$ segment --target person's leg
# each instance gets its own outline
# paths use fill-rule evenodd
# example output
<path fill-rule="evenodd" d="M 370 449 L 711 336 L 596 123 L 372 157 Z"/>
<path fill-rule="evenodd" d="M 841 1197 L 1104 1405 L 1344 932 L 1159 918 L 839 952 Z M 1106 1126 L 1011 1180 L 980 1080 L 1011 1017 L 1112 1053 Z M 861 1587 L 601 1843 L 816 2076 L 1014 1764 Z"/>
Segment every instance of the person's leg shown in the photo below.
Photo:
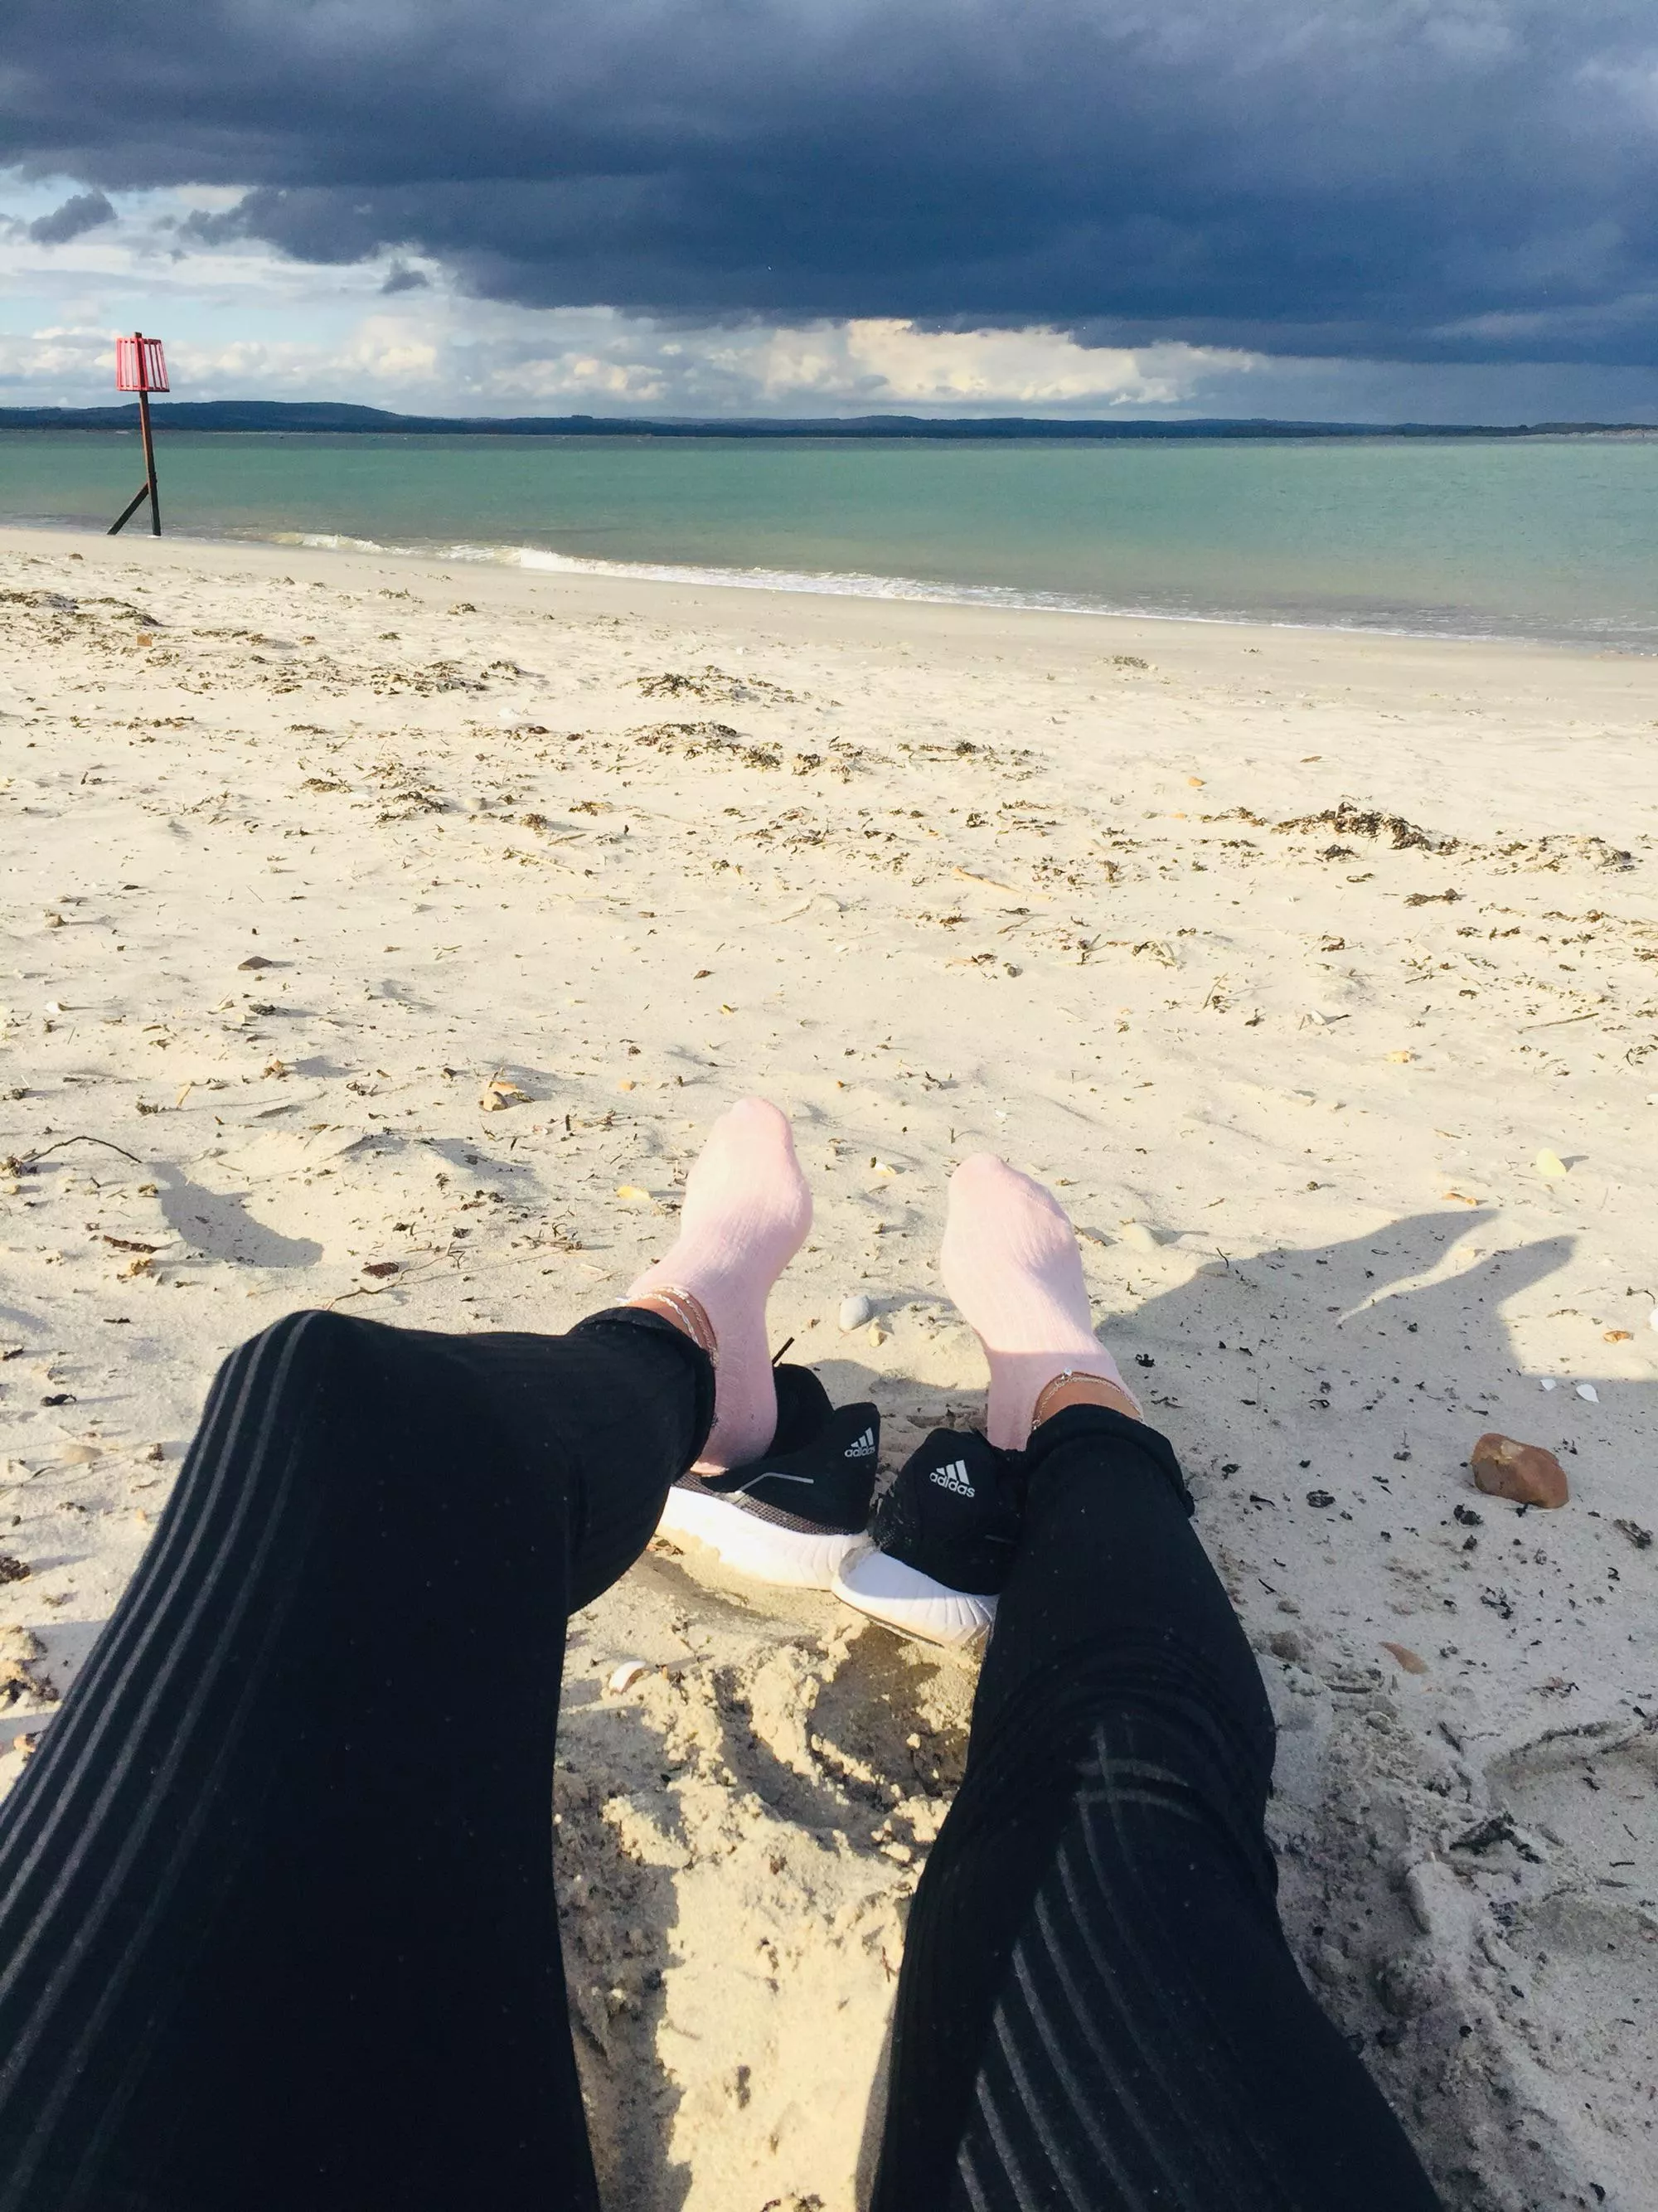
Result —
<path fill-rule="evenodd" d="M 699 1449 L 714 1410 L 708 1357 L 665 1319 L 600 1315 L 565 1338 L 431 1336 L 330 1314 L 301 1313 L 240 1349 L 221 1371 L 185 1468 L 135 1579 L 0 1817 L 0 2209 L 33 2212 L 451 2212 L 460 2203 L 592 2207 L 596 2202 L 568 2022 L 551 1881 L 551 1770 L 566 1618 L 643 1549 L 668 1485 Z"/>
<path fill-rule="evenodd" d="M 137 1573 L 0 1819 L 0 2212 L 456 2212 L 460 2206 L 592 2208 L 595 2192 L 568 2023 L 551 1880 L 551 1771 L 565 1623 L 644 1548 L 671 1484 L 698 1455 L 717 1417 L 732 1431 L 765 1418 L 764 1297 L 810 1218 L 782 1116 L 752 1100 L 722 1119 L 691 1179 L 681 1241 L 633 1311 L 598 1316 L 566 1337 L 434 1337 L 324 1313 L 294 1315 L 234 1354 L 220 1374 L 185 1468 Z"/>
<path fill-rule="evenodd" d="M 886 2124 L 872 2212 L 1430 2212 L 1437 2201 L 1406 2139 L 1357 2059 L 1307 1993 L 1280 1931 L 1263 1819 L 1273 1758 L 1273 1725 L 1252 1652 L 1188 1520 L 1189 1504 L 1170 1446 L 1111 1401 L 1115 1369 L 1085 1350 L 1086 1293 L 1055 1263 L 1039 1294 L 1069 1305 L 1068 1334 L 1048 1371 L 1088 1364 L 1106 1387 L 1067 1386 L 1049 1397 L 1083 1398 L 1044 1420 L 1029 1442 L 1026 1527 L 981 1677 L 964 1783 L 926 1865 L 912 1911 L 896 2003 Z M 952 1193 L 953 1295 L 976 1327 L 984 1316 L 972 1267 L 1005 1252 L 1010 1209 L 1026 1243 L 1048 1237 L 1023 1177 L 999 1185 L 975 1164 L 965 1193 Z M 1015 1286 L 1004 1281 L 991 1368 L 1006 1443 L 1010 1382 L 1028 1423 L 1039 1395 L 1035 1364 L 998 1365 L 1021 1330 Z M 1020 1362 L 1041 1348 L 1017 1340 Z"/>

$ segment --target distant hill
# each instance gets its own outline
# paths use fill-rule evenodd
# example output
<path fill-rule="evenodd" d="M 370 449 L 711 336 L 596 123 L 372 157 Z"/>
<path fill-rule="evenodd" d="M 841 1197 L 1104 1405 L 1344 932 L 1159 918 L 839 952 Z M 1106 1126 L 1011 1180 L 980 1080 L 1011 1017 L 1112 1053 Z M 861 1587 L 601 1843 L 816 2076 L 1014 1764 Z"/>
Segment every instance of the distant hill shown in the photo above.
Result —
<path fill-rule="evenodd" d="M 822 419 L 725 421 L 598 417 L 585 415 L 504 418 L 410 416 L 347 403 L 240 401 L 160 401 L 151 410 L 157 428 L 205 432 L 772 439 L 785 437 L 1061 441 L 1395 437 L 1442 439 L 1577 434 L 1658 434 L 1653 425 L 1552 422 L 1518 426 L 1309 422 L 1261 420 L 1051 420 L 1011 416 L 974 421 L 901 416 Z M 86 408 L 0 408 L 0 429 L 136 430 L 139 415 L 134 404 Z"/>

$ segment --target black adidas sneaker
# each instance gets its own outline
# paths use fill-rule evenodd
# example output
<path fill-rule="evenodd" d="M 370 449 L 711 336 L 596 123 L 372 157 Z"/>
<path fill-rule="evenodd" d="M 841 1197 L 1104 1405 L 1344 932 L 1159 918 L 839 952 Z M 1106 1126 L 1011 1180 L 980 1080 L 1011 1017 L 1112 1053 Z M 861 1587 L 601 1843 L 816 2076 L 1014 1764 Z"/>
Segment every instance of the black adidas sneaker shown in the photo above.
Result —
<path fill-rule="evenodd" d="M 700 1540 L 714 1551 L 727 1566 L 767 1583 L 828 1589 L 846 1553 L 864 1541 L 878 1458 L 879 1413 L 872 1402 L 835 1409 L 817 1375 L 807 1369 L 780 1364 L 775 1370 L 779 1425 L 771 1449 L 755 1461 L 717 1475 L 685 1474 L 671 1488 L 659 1526 L 659 1533 Z"/>
<path fill-rule="evenodd" d="M 941 1644 L 968 1647 L 987 1637 L 1023 1525 L 1023 1486 L 1017 1456 L 993 1448 L 981 1433 L 940 1430 L 932 1432 L 896 1476 L 875 1508 L 867 1545 L 848 1556 L 835 1576 L 832 1588 L 846 1602 L 903 1632 Z"/>

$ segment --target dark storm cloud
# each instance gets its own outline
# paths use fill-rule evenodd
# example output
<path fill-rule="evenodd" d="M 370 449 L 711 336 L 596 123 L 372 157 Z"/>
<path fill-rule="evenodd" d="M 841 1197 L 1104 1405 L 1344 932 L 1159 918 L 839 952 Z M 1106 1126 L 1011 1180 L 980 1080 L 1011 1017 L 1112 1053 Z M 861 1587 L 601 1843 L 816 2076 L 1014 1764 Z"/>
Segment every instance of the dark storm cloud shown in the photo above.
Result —
<path fill-rule="evenodd" d="M 104 187 L 204 181 L 244 188 L 239 207 L 193 226 L 203 240 L 254 235 L 309 261 L 348 261 L 392 248 L 438 258 L 477 293 L 532 304 L 605 303 L 694 317 L 900 314 L 940 324 L 1054 322 L 1101 342 L 1176 337 L 1291 352 L 1418 359 L 1653 361 L 1658 341 L 1658 17 L 1650 0 L 13 0 L 0 65 L 0 142 L 36 173 L 65 173 Z"/>
<path fill-rule="evenodd" d="M 34 243 L 47 245 L 67 243 L 86 232 L 116 220 L 115 210 L 102 191 L 94 191 L 70 197 L 52 211 L 27 225 L 27 235 Z"/>

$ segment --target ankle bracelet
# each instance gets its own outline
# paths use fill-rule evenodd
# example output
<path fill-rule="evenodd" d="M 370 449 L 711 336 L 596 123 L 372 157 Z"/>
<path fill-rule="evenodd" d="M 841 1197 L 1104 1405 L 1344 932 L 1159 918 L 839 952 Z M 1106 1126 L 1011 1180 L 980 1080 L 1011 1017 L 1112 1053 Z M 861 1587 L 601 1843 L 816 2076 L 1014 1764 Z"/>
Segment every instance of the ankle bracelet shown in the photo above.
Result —
<path fill-rule="evenodd" d="M 708 1356 L 712 1364 L 718 1366 L 718 1347 L 712 1325 L 701 1304 L 689 1292 L 667 1286 L 659 1286 L 643 1294 L 643 1299 L 653 1299 L 671 1308 L 672 1316 L 686 1335 Z"/>
<path fill-rule="evenodd" d="M 1049 1393 L 1073 1381 L 1084 1379 L 1101 1383 L 1117 1391 L 1132 1404 L 1138 1407 L 1138 1401 L 1126 1386 L 1093 1370 L 1067 1370 L 1050 1377 L 1039 1392 L 1034 1403 L 1031 1425 L 1034 1431 L 1047 1416 L 1041 1411 Z"/>

